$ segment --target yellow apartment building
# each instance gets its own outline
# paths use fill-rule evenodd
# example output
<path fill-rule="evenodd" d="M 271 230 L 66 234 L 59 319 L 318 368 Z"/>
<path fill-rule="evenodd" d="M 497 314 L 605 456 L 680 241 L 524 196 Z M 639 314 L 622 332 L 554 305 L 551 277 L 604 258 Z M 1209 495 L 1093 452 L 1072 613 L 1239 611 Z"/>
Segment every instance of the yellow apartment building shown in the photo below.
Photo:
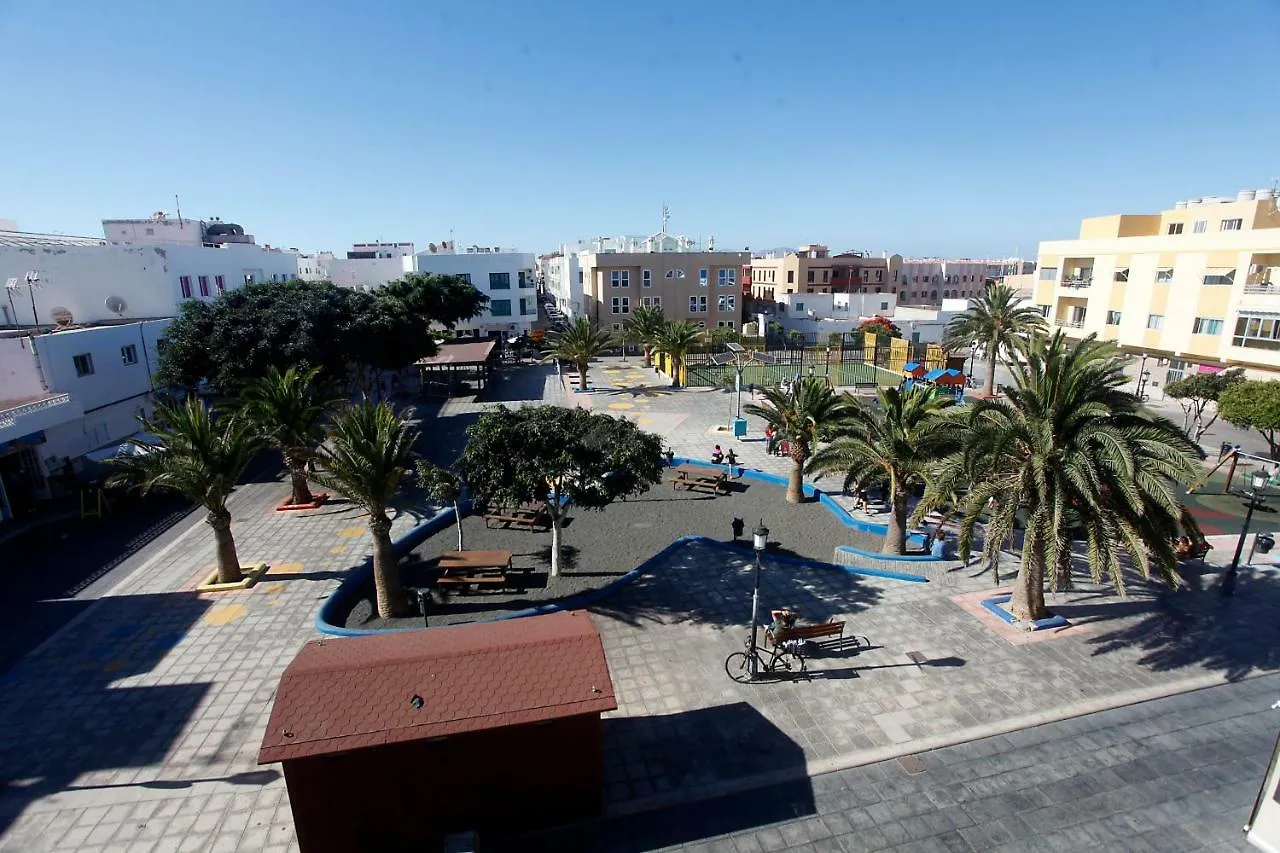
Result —
<path fill-rule="evenodd" d="M 744 308 L 739 276 L 750 259 L 750 252 L 686 251 L 678 250 L 584 252 L 579 255 L 585 314 L 594 326 L 618 332 L 637 307 L 661 307 L 667 320 L 691 322 L 703 328 L 725 328 L 740 330 Z"/>
<path fill-rule="evenodd" d="M 1153 388 L 1193 371 L 1209 372 L 1239 366 L 1257 378 L 1280 378 L 1280 221 L 1275 190 L 1246 190 L 1233 197 L 1210 197 L 1177 202 L 1173 208 L 1157 214 L 1124 214 L 1083 219 L 1077 239 L 1041 242 L 1032 298 L 1053 327 L 1077 335 L 1096 333 L 1099 338 L 1115 341 L 1128 353 L 1147 355 Z"/>

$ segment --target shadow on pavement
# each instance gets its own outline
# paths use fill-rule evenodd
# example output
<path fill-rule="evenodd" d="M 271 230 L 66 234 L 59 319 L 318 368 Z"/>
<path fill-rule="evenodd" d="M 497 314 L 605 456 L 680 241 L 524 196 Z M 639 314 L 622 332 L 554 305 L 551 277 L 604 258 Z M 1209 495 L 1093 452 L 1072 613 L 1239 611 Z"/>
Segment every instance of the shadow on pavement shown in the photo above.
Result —
<path fill-rule="evenodd" d="M 805 757 L 800 746 L 747 703 L 736 703 L 667 715 L 604 719 L 606 798 L 614 807 L 631 799 L 672 794 L 696 795 L 718 784 L 738 781 L 762 774 L 796 774 L 797 780 L 769 786 L 768 797 L 754 791 L 683 803 L 658 809 L 524 836 L 483 838 L 486 851 L 617 851 L 625 853 L 682 845 L 816 813 L 813 788 L 805 773 Z"/>
<path fill-rule="evenodd" d="M 112 682 L 150 672 L 176 646 L 212 603 L 191 593 L 152 594 L 101 598 L 87 618 L 60 634 L 53 643 L 0 678 L 0 717 L 4 722 L 0 748 L 0 835 L 33 800 L 68 788 L 82 773 L 159 766 L 210 689 L 210 683 L 161 684 L 115 687 Z"/>

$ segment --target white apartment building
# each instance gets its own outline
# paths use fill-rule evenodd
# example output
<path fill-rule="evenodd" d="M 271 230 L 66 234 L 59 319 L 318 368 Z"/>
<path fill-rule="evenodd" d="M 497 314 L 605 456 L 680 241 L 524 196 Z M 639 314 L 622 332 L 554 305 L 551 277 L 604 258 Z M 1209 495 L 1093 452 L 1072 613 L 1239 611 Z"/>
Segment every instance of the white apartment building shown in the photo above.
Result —
<path fill-rule="evenodd" d="M 489 298 L 489 303 L 483 315 L 458 323 L 455 332 L 460 337 L 514 336 L 530 331 L 537 318 L 535 255 L 508 248 L 473 246 L 458 252 L 450 244 L 447 251 L 441 251 L 440 246 L 414 255 L 415 270 L 424 273 L 461 276 Z"/>
<path fill-rule="evenodd" d="M 15 331 L 0 332 L 0 523 L 13 516 L 14 504 L 50 497 L 57 492 L 57 478 L 68 459 L 80 468 L 87 453 L 105 450 L 102 456 L 140 429 L 136 417 L 150 415 L 154 408 L 152 377 L 159 365 L 159 340 L 172 320 L 158 320 L 59 330 L 32 335 Z"/>
<path fill-rule="evenodd" d="M 553 297 L 557 308 L 569 318 L 582 317 L 585 311 L 584 282 L 578 247 L 565 244 L 558 251 L 539 258 L 539 272 L 545 291 Z"/>

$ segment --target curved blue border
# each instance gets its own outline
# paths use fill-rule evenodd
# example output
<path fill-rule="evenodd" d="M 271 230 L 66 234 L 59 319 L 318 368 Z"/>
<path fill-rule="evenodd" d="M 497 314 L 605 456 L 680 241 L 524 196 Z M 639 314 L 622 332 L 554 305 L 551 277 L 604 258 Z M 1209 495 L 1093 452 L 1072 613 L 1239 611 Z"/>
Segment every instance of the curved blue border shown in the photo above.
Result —
<path fill-rule="evenodd" d="M 982 606 L 1008 624 L 1012 624 L 1016 621 L 1013 615 L 1002 606 L 1011 600 L 1012 595 L 1000 595 L 992 598 L 984 599 L 980 602 Z M 1031 622 L 1031 630 L 1034 631 L 1065 627 L 1069 627 L 1071 623 L 1064 617 L 1055 614 L 1049 617 Z"/>
<path fill-rule="evenodd" d="M 902 562 L 948 562 L 928 554 L 904 555 L 896 555 L 871 552 L 851 546 L 842 545 L 836 547 L 836 550 L 856 555 L 861 557 L 879 560 Z"/>

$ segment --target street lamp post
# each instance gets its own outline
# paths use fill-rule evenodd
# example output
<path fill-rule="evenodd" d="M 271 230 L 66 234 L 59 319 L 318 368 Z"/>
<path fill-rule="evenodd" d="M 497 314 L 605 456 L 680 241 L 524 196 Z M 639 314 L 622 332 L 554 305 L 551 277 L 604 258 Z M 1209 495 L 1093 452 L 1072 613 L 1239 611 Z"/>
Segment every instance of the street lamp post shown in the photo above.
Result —
<path fill-rule="evenodd" d="M 1268 476 L 1264 470 L 1257 470 L 1251 476 L 1252 491 L 1244 492 L 1248 499 L 1246 516 L 1231 563 L 1223 578 L 1220 590 L 1223 596 L 1233 596 L 1238 576 L 1238 568 L 1243 548 L 1249 529 L 1253 513 L 1258 508 L 1265 505 L 1260 492 L 1267 486 Z"/>
<path fill-rule="evenodd" d="M 760 575 L 761 571 L 761 555 L 767 546 L 769 531 L 761 519 L 757 527 L 753 531 L 753 547 L 755 551 L 755 566 L 751 621 L 751 645 L 748 657 L 749 661 L 751 678 L 755 679 L 758 673 L 758 657 L 757 652 Z"/>

